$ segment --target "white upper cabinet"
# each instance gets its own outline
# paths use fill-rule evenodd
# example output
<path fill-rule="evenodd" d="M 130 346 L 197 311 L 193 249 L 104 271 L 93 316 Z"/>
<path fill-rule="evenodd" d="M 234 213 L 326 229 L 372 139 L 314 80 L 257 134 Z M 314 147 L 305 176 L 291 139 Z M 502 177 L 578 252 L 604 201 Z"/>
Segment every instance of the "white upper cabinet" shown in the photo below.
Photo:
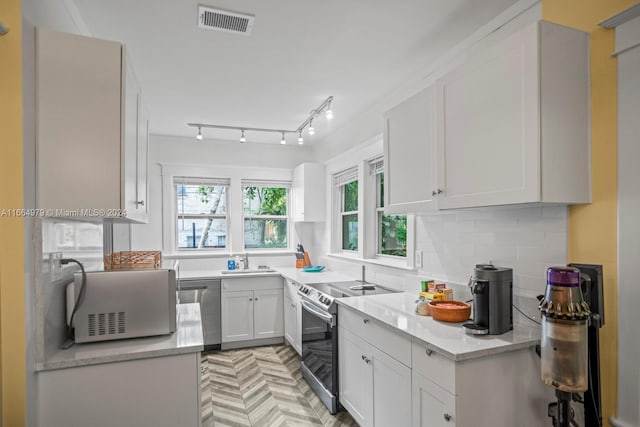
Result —
<path fill-rule="evenodd" d="M 386 213 L 402 213 L 427 211 L 435 208 L 434 197 L 432 191 L 437 187 L 435 182 L 436 176 L 434 167 L 435 163 L 435 92 L 434 87 L 429 87 L 388 111 L 384 115 L 384 129 L 385 185 L 384 201 Z"/>
<path fill-rule="evenodd" d="M 293 203 L 293 220 L 299 222 L 320 222 L 325 221 L 326 214 L 325 191 L 325 166 L 321 164 L 311 163 L 303 163 L 296 167 L 293 172 L 292 195 Z"/>
<path fill-rule="evenodd" d="M 123 46 L 119 43 L 38 28 L 36 36 L 36 117 L 37 207 L 43 209 L 77 210 L 84 216 L 116 217 L 126 208 L 128 221 L 147 222 L 147 120 L 142 113 L 140 91 L 132 72 L 126 64 Z"/>
<path fill-rule="evenodd" d="M 588 34 L 547 22 L 537 22 L 489 48 L 474 55 L 457 68 L 446 74 L 436 82 L 436 112 L 438 185 L 436 189 L 438 208 L 443 209 L 527 203 L 590 203 L 589 83 Z"/>

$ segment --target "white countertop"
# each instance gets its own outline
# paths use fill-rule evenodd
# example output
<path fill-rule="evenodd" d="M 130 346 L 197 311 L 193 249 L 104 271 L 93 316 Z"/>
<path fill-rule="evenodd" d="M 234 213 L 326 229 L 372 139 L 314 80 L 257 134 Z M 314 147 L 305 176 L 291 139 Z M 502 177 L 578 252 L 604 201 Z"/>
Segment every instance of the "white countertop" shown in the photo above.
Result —
<path fill-rule="evenodd" d="M 271 272 L 260 272 L 258 271 L 250 273 L 232 274 L 225 274 L 221 272 L 225 270 L 202 270 L 180 271 L 180 280 L 200 279 L 209 278 L 223 278 L 227 279 L 253 277 L 272 276 L 276 276 L 280 275 L 286 278 L 301 284 L 323 283 L 356 280 L 352 277 L 335 271 L 325 269 L 321 272 L 309 273 L 293 267 L 273 267 Z"/>
<path fill-rule="evenodd" d="M 177 315 L 176 330 L 173 334 L 141 338 L 117 340 L 92 343 L 76 344 L 65 350 L 60 350 L 43 362 L 36 364 L 36 371 L 42 371 L 122 361 L 174 355 L 188 353 L 193 353 L 203 351 L 204 345 L 200 309 L 200 305 L 195 303 L 177 305 Z"/>
<path fill-rule="evenodd" d="M 408 293 L 399 293 L 343 298 L 336 300 L 339 305 L 353 309 L 414 338 L 421 340 L 436 351 L 451 359 L 458 361 L 516 350 L 533 346 L 540 342 L 540 327 L 536 325 L 515 324 L 513 330 L 501 335 L 469 335 L 465 333 L 460 323 L 448 323 L 435 320 L 429 316 L 420 316 L 415 313 L 415 302 L 418 296 Z"/>

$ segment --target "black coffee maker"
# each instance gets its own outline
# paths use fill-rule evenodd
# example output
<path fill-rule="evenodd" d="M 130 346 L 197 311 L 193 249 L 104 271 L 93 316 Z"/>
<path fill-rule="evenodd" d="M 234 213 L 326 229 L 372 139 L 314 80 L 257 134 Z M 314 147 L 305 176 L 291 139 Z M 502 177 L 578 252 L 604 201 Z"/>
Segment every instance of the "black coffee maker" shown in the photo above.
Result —
<path fill-rule="evenodd" d="M 473 298 L 473 322 L 464 324 L 465 332 L 469 334 L 486 335 L 500 335 L 513 329 L 513 313 L 512 309 L 513 295 L 512 291 L 513 281 L 513 271 L 509 268 L 496 267 L 490 264 L 477 264 L 474 273 L 469 282 Z"/>

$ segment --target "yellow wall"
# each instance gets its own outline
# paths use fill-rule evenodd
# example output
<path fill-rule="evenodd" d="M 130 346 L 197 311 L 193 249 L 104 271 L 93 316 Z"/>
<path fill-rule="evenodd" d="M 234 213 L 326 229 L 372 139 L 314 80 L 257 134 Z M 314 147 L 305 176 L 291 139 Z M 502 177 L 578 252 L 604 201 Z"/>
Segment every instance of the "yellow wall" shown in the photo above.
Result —
<path fill-rule="evenodd" d="M 0 129 L 0 218 L 0 375 L 2 398 L 2 425 L 16 427 L 25 425 L 26 409 L 25 338 L 24 249 L 23 221 L 19 218 L 2 216 L 2 209 L 19 208 L 23 207 L 22 146 L 23 137 L 22 118 L 21 15 L 20 0 L 0 0 L 0 19 L 10 30 L 8 34 L 0 37 Z"/>
<path fill-rule="evenodd" d="M 614 31 L 599 27 L 599 23 L 635 4 L 638 0 L 542 0 L 543 19 L 585 31 L 591 33 L 591 122 L 592 144 L 592 204 L 572 207 L 569 212 L 569 230 L 568 257 L 570 262 L 594 263 L 603 265 L 604 274 L 605 326 L 601 331 L 601 369 L 603 418 L 609 426 L 608 417 L 615 416 L 617 409 L 617 60 L 610 55 L 614 50 Z"/>

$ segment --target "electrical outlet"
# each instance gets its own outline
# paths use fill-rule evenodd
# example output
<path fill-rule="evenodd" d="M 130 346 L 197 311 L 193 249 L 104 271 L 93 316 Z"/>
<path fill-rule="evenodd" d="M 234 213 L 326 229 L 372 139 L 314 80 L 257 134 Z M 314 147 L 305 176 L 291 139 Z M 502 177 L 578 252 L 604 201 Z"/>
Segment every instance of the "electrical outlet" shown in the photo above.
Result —
<path fill-rule="evenodd" d="M 415 267 L 422 267 L 423 263 L 423 252 L 419 250 L 416 250 L 415 253 L 415 257 L 414 261 Z"/>
<path fill-rule="evenodd" d="M 53 252 L 49 254 L 49 270 L 51 277 L 51 283 L 62 279 L 63 277 L 61 260 L 63 256 L 63 252 Z"/>

